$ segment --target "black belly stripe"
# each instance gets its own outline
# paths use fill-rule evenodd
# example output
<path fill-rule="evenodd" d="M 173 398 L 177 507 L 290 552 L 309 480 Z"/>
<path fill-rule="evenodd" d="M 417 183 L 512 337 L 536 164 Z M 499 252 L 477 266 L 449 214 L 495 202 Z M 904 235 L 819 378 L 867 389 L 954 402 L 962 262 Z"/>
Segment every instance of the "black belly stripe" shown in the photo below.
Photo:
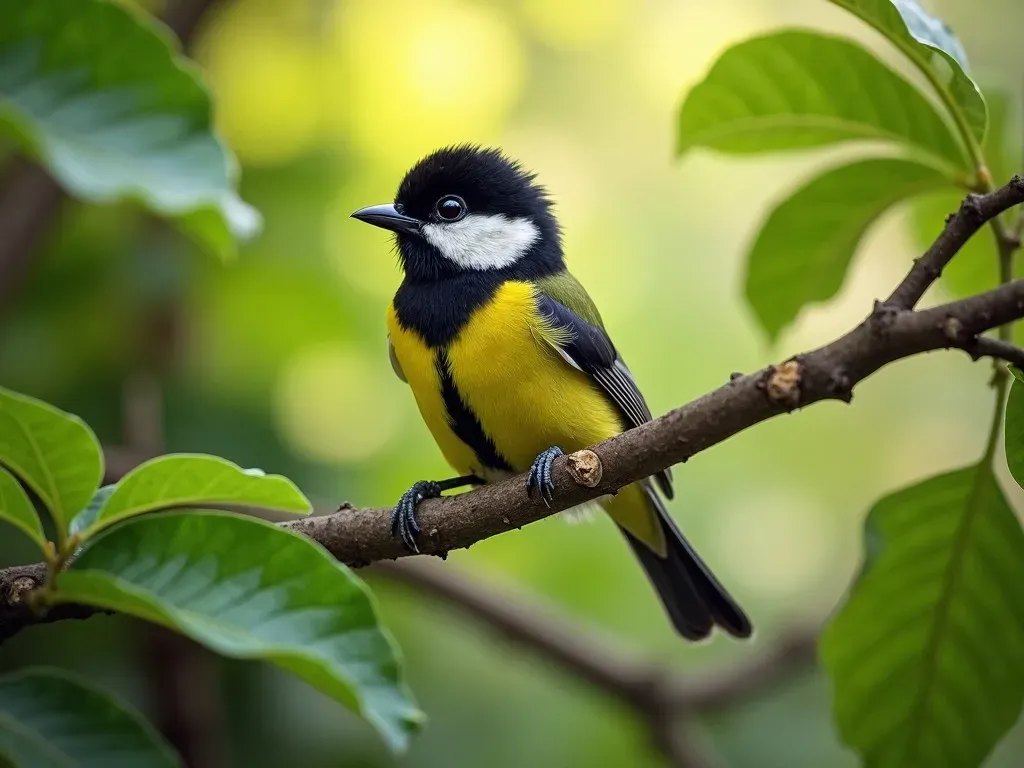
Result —
<path fill-rule="evenodd" d="M 457 389 L 452 377 L 446 353 L 439 349 L 435 354 L 435 364 L 441 386 L 442 396 L 452 431 L 461 440 L 473 451 L 482 469 L 501 470 L 513 472 L 512 466 L 498 451 L 494 443 L 484 431 L 479 420 L 466 404 Z"/>

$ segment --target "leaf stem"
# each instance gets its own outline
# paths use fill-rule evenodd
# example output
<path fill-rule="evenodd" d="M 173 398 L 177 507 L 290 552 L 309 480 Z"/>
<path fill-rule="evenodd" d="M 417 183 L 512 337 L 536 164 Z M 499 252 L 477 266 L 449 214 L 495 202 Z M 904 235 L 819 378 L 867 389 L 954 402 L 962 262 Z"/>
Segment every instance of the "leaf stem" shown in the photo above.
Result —
<path fill-rule="evenodd" d="M 997 369 L 993 378 L 993 385 L 996 391 L 996 399 L 992 422 L 990 429 L 985 451 L 982 460 L 982 464 L 988 464 L 993 461 L 998 444 L 1005 412 L 1007 391 L 1010 381 L 1010 374 L 1005 364 L 996 365 Z"/>
<path fill-rule="evenodd" d="M 79 535 L 75 534 L 68 535 L 64 534 L 56 546 L 51 542 L 47 542 L 46 560 L 46 579 L 41 588 L 34 593 L 36 597 L 36 606 L 43 609 L 54 602 L 53 597 L 56 592 L 56 582 L 59 574 L 73 557 L 77 548 L 81 542 Z"/>
<path fill-rule="evenodd" d="M 1010 373 L 1005 363 L 994 361 L 994 371 L 992 385 L 996 391 L 996 399 L 992 423 L 982 463 L 991 463 L 995 455 L 1005 413 L 1007 392 L 1010 381 Z M 1012 280 L 1014 257 L 1016 252 L 1021 246 L 1020 240 L 1009 231 L 1002 220 L 998 217 L 991 220 L 992 231 L 996 241 L 999 261 L 999 282 L 1004 285 Z M 1006 323 L 998 328 L 998 339 L 1009 343 L 1012 339 L 1013 323 Z"/>
<path fill-rule="evenodd" d="M 993 190 L 991 174 L 987 166 L 983 150 L 973 133 L 963 113 L 949 89 L 939 78 L 937 73 L 910 41 L 893 37 L 874 20 L 861 16 L 862 19 L 891 42 L 911 61 L 929 83 L 953 120 L 975 171 L 976 179 L 970 186 L 979 188 L 985 193 Z M 845 4 L 839 4 L 848 10 L 853 10 Z"/>
<path fill-rule="evenodd" d="M 1013 278 L 1014 259 L 1016 252 L 1021 246 L 1021 241 L 1006 226 L 1004 221 L 998 216 L 991 221 L 992 230 L 996 239 L 999 261 L 999 284 L 1009 283 Z M 1012 341 L 1012 322 L 999 326 L 998 333 L 999 338 L 1004 341 Z"/>
<path fill-rule="evenodd" d="M 991 174 L 987 166 L 983 150 L 973 133 L 962 111 L 949 90 L 933 69 L 915 50 L 905 43 L 900 43 L 899 47 L 917 67 L 932 87 L 952 118 L 968 153 L 976 175 L 975 183 L 984 192 L 990 192 L 993 188 Z"/>

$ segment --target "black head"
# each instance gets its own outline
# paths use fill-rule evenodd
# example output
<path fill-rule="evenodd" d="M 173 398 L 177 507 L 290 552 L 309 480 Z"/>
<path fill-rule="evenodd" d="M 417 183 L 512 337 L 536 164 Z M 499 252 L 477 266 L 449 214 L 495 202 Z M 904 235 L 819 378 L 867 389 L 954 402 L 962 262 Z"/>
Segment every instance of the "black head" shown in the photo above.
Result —
<path fill-rule="evenodd" d="M 459 146 L 440 149 L 417 163 L 403 178 L 393 205 L 374 206 L 354 212 L 352 217 L 395 232 L 406 278 L 416 281 L 437 280 L 467 272 L 506 271 L 526 277 L 537 277 L 563 268 L 559 229 L 545 191 L 534 182 L 534 176 L 497 150 L 468 146 Z"/>

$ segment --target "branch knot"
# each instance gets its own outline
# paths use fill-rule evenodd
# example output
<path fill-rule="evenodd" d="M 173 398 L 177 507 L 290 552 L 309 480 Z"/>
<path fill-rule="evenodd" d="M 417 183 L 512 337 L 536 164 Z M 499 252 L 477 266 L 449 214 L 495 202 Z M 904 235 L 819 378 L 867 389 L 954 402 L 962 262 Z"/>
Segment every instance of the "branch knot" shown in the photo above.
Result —
<path fill-rule="evenodd" d="M 12 605 L 18 605 L 25 602 L 28 594 L 41 585 L 33 578 L 29 576 L 20 576 L 11 582 L 8 598 L 8 602 Z"/>
<path fill-rule="evenodd" d="M 975 227 L 980 227 L 986 220 L 985 213 L 982 206 L 982 196 L 974 193 L 970 193 L 965 197 L 960 206 L 959 215 L 971 222 Z"/>
<path fill-rule="evenodd" d="M 947 340 L 954 344 L 961 344 L 963 340 L 962 336 L 964 328 L 963 323 L 956 317 L 951 315 L 947 317 L 942 325 L 943 332 Z"/>
<path fill-rule="evenodd" d="M 569 474 L 577 484 L 591 488 L 596 487 L 601 481 L 603 474 L 603 466 L 600 458 L 593 450 L 585 449 L 569 454 L 566 459 L 566 468 Z"/>
<path fill-rule="evenodd" d="M 871 314 L 868 319 L 869 326 L 873 334 L 877 336 L 881 336 L 893 325 L 901 311 L 901 308 L 887 301 L 875 300 Z"/>
<path fill-rule="evenodd" d="M 794 358 L 771 368 L 768 374 L 765 389 L 767 396 L 771 402 L 792 410 L 800 405 L 800 389 L 802 378 L 802 367 L 800 362 Z"/>

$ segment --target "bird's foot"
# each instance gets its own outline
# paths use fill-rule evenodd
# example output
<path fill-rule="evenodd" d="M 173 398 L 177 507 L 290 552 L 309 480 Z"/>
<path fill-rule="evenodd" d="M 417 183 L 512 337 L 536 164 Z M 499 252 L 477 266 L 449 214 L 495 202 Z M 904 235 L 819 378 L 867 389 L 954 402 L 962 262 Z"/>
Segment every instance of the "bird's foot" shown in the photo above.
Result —
<path fill-rule="evenodd" d="M 552 446 L 539 454 L 532 464 L 527 481 L 527 494 L 531 496 L 535 487 L 546 506 L 550 506 L 550 502 L 553 498 L 554 486 L 551 476 L 551 468 L 554 460 L 563 455 L 562 449 L 557 446 Z"/>
<path fill-rule="evenodd" d="M 469 485 L 483 484 L 486 480 L 474 474 L 470 474 L 440 481 L 418 481 L 401 496 L 392 513 L 392 535 L 401 539 L 407 548 L 414 553 L 419 552 L 416 540 L 421 531 L 416 511 L 418 503 L 424 499 L 440 497 L 442 492 Z"/>
<path fill-rule="evenodd" d="M 392 513 L 392 535 L 401 539 L 406 548 L 415 553 L 419 552 L 416 540 L 421 531 L 416 511 L 417 504 L 424 499 L 441 497 L 442 485 L 434 481 L 418 481 L 401 496 Z"/>

